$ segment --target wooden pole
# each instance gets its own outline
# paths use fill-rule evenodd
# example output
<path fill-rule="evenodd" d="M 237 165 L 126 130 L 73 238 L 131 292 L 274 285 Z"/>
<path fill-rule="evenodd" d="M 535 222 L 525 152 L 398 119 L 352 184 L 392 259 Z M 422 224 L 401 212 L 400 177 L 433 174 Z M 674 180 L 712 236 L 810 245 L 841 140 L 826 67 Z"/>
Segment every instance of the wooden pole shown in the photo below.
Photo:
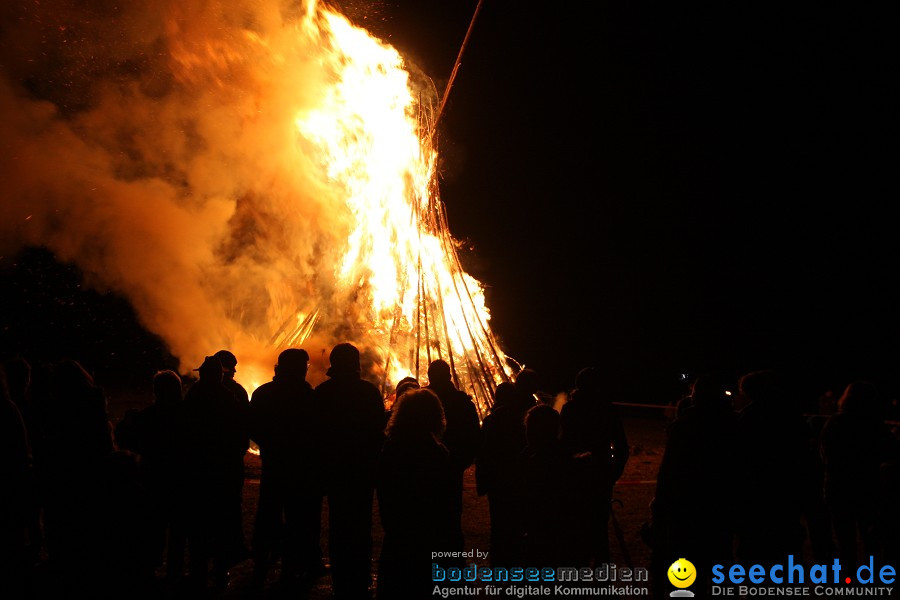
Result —
<path fill-rule="evenodd" d="M 483 0 L 479 0 L 471 20 L 454 65 L 447 85 L 445 89 L 436 115 L 432 127 L 432 136 L 436 130 L 437 125 L 442 115 L 447 102 L 448 97 L 459 68 L 464 51 L 467 45 L 474 27 L 475 22 L 483 4 Z"/>

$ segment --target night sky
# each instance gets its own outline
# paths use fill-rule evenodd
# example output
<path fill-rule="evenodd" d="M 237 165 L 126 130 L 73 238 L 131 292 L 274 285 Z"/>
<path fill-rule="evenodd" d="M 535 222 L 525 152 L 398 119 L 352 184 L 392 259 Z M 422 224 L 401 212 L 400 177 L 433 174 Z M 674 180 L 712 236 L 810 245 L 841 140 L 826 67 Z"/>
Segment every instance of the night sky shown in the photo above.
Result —
<path fill-rule="evenodd" d="M 608 373 L 610 386 L 632 399 L 652 400 L 683 372 L 717 371 L 730 378 L 758 368 L 783 368 L 811 393 L 860 377 L 872 377 L 892 387 L 900 364 L 896 157 L 898 48 L 892 25 L 897 22 L 896 6 L 768 7 L 730 3 L 646 6 L 629 3 L 576 3 L 530 8 L 487 0 L 478 16 L 440 126 L 445 164 L 442 191 L 454 235 L 470 242 L 469 269 L 488 285 L 494 327 L 512 355 L 543 373 L 557 386 L 569 386 L 578 368 L 594 364 Z M 437 79 L 449 75 L 476 3 L 435 3 L 399 16 L 395 42 L 425 60 Z M 433 5 L 455 4 L 460 14 L 439 15 Z"/>
<path fill-rule="evenodd" d="M 626 401 L 666 402 L 678 390 L 680 374 L 715 370 L 732 378 L 750 370 L 772 367 L 787 370 L 811 395 L 858 377 L 873 378 L 891 392 L 900 362 L 900 237 L 897 232 L 897 72 L 896 5 L 788 6 L 724 3 L 645 5 L 630 3 L 518 3 L 484 0 L 439 127 L 442 199 L 447 206 L 451 233 L 469 248 L 461 257 L 469 272 L 485 284 L 494 330 L 507 354 L 543 374 L 548 392 L 570 387 L 579 368 L 597 365 L 607 374 L 611 392 Z M 92 329 L 88 334 L 105 336 L 128 359 L 166 357 L 160 341 L 131 322 L 128 304 L 110 295 L 82 291 L 70 269 L 52 267 L 46 256 L 33 255 L 27 261 L 3 259 L 3 346 L 21 345 L 25 331 L 35 340 Z M 477 2 L 347 3 L 350 17 L 396 46 L 444 89 Z M 63 306 L 102 307 L 92 324 Z M 22 310 L 36 307 L 51 319 L 31 320 Z M 118 363 L 108 356 L 99 362 L 113 370 Z"/>

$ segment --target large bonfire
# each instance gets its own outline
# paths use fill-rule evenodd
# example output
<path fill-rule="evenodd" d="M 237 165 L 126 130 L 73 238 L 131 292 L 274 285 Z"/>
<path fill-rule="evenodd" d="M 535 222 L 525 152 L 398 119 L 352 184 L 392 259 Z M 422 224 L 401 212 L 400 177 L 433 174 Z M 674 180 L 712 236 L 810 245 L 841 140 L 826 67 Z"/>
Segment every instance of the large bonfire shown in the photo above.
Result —
<path fill-rule="evenodd" d="M 64 261 L 76 262 L 98 284 L 126 293 L 147 328 L 161 335 L 187 372 L 214 351 L 228 347 L 239 357 L 238 378 L 251 388 L 268 379 L 276 353 L 287 347 L 304 347 L 313 358 L 310 380 L 322 379 L 331 346 L 349 340 L 362 350 L 367 377 L 380 383 L 386 395 L 403 375 L 424 378 L 428 362 L 440 358 L 451 364 L 459 387 L 473 395 L 484 412 L 498 383 L 509 378 L 511 364 L 492 334 L 481 284 L 463 271 L 438 190 L 435 115 L 440 94 L 396 50 L 328 7 L 309 1 L 287 9 L 248 2 L 159 2 L 159 6 L 125 9 L 105 7 L 86 13 L 79 2 L 50 2 L 11 9 L 5 23 L 4 79 L 0 86 L 6 140 L 3 179 L 15 182 L 1 214 L 18 243 L 47 245 Z"/>

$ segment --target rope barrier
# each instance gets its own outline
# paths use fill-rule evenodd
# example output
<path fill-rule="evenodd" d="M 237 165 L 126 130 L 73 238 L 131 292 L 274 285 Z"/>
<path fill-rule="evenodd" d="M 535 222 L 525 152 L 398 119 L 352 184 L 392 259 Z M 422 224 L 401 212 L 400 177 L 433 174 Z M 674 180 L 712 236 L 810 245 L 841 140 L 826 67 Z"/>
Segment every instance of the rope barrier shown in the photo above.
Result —
<path fill-rule="evenodd" d="M 617 402 L 610 403 L 616 406 L 640 408 L 658 409 L 667 410 L 675 410 L 677 405 L 671 404 L 653 404 L 639 403 Z M 817 417 L 826 418 L 832 415 L 829 414 L 805 413 L 802 416 L 806 418 Z M 900 421 L 892 420 L 883 420 L 884 423 L 891 426 L 900 427 Z"/>

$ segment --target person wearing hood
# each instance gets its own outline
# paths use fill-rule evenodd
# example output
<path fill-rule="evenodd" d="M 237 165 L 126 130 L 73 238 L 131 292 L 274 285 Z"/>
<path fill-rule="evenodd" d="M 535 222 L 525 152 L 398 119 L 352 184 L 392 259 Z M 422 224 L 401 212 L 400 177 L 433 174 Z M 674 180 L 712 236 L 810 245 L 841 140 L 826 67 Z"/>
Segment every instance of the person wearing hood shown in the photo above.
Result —
<path fill-rule="evenodd" d="M 260 449 L 261 469 L 259 496 L 252 537 L 254 568 L 252 585 L 257 588 L 262 586 L 271 567 L 280 553 L 281 563 L 280 583 L 287 587 L 308 584 L 324 574 L 320 541 L 322 504 L 321 477 L 321 462 L 318 452 L 319 419 L 316 413 L 314 390 L 306 379 L 309 361 L 309 354 L 302 348 L 287 348 L 278 355 L 272 380 L 259 386 L 253 393 L 249 411 L 250 436 Z"/>
<path fill-rule="evenodd" d="M 330 377 L 315 388 L 316 409 L 321 419 L 320 428 L 324 491 L 328 501 L 329 523 L 329 547 L 334 599 L 339 600 L 347 598 L 369 598 L 371 594 L 372 515 L 378 458 L 384 442 L 385 416 L 384 402 L 377 386 L 361 377 L 360 351 L 351 343 L 338 343 L 330 353 L 330 367 L 326 374 Z"/>

